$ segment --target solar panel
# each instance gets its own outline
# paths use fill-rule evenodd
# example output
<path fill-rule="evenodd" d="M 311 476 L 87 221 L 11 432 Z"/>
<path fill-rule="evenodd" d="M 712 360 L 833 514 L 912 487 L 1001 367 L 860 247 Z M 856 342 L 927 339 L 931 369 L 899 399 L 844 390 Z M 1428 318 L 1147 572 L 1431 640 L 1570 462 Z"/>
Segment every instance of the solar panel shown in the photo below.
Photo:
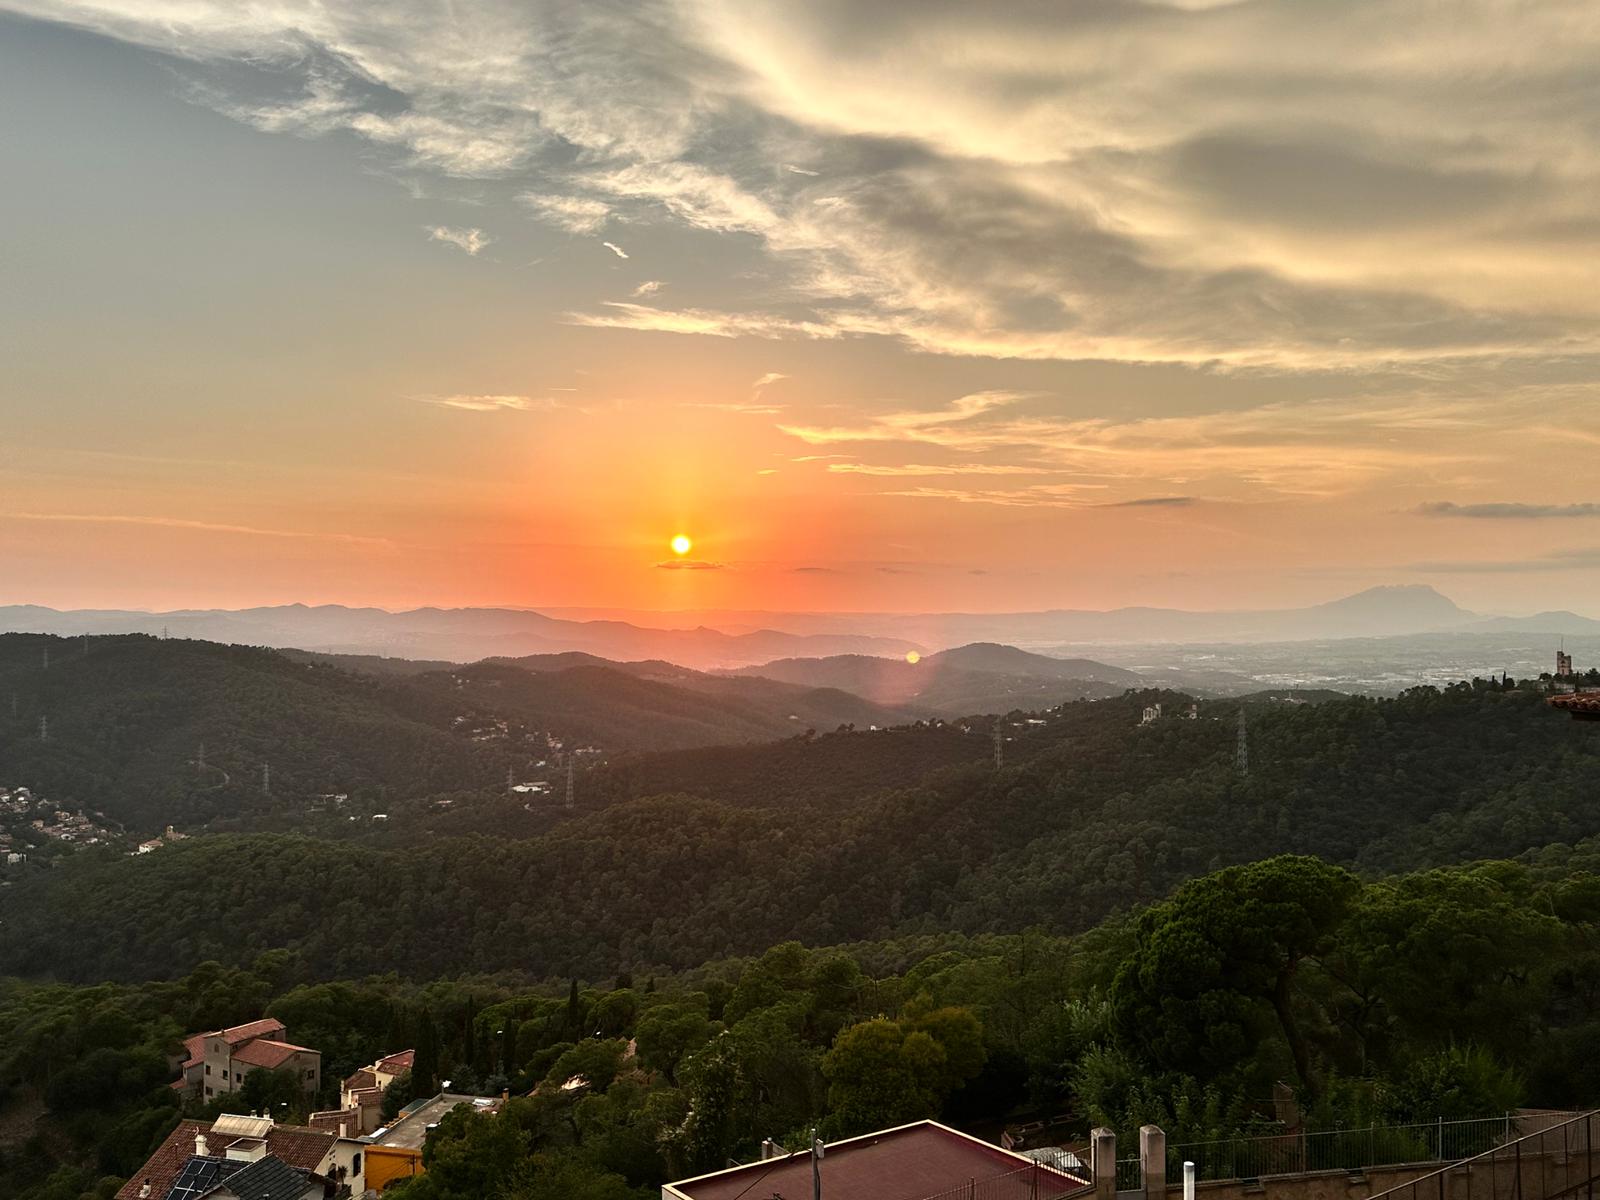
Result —
<path fill-rule="evenodd" d="M 177 1175 L 163 1200 L 196 1200 L 214 1187 L 223 1176 L 223 1160 L 213 1157 L 191 1156 Z"/>

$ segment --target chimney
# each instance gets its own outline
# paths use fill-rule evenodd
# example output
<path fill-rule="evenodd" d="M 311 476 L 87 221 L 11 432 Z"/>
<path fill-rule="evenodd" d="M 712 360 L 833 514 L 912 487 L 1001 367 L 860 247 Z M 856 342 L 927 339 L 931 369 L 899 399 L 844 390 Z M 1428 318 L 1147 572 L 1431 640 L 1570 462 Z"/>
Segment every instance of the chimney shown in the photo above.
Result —
<path fill-rule="evenodd" d="M 207 1141 L 204 1133 L 197 1131 L 195 1138 L 195 1155 L 204 1157 L 208 1155 L 208 1150 Z"/>
<path fill-rule="evenodd" d="M 145 1178 L 138 1193 L 139 1200 L 148 1200 L 152 1191 L 150 1180 Z"/>
<path fill-rule="evenodd" d="M 338 1126 L 339 1134 L 339 1138 L 342 1140 L 346 1139 L 348 1126 L 346 1122 L 341 1121 Z"/>

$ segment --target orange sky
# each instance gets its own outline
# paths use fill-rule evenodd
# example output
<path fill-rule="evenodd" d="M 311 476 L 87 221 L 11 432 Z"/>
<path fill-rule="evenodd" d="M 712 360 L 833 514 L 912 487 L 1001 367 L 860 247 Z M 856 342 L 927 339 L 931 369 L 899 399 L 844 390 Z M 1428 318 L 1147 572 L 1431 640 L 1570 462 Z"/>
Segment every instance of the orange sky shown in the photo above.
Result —
<path fill-rule="evenodd" d="M 1600 68 L 1577 10 L 1554 4 L 1509 28 L 1489 9 L 1453 16 L 1379 0 L 1330 29 L 1303 5 L 1175 5 L 1050 17 L 1039 9 L 686 2 L 670 23 L 648 8 L 463 2 L 442 29 L 432 9 L 281 0 L 250 7 L 99 0 L 0 0 L 0 122 L 10 165 L 1 203 L 0 602 L 113 607 L 235 606 L 287 602 L 991 611 L 1149 604 L 1204 608 L 1312 603 L 1378 583 L 1426 582 L 1480 611 L 1576 607 L 1600 582 L 1600 501 L 1588 463 L 1600 441 L 1600 237 L 1588 216 L 1600 171 L 1587 116 L 1562 82 Z M 696 538 L 696 570 L 660 567 L 678 531 Z"/>

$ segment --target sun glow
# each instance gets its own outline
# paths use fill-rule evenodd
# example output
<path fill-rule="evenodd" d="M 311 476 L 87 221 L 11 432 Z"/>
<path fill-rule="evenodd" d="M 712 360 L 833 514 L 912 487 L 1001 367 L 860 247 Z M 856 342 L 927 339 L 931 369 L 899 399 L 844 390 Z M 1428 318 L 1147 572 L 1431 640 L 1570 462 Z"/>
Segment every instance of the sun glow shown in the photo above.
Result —
<path fill-rule="evenodd" d="M 681 556 L 688 554 L 693 547 L 693 543 L 689 537 L 682 533 L 671 538 L 670 547 L 674 554 Z"/>

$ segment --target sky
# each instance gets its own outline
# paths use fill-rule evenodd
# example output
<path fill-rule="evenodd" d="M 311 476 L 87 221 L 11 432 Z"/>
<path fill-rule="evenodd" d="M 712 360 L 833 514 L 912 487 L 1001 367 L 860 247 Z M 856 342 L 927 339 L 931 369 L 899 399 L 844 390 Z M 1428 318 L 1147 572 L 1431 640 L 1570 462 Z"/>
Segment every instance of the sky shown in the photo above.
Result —
<path fill-rule="evenodd" d="M 1591 0 L 1239 0 L 1057 0 L 1051 3 L 807 0 L 458 0 L 450 5 L 349 0 L 0 0 L 0 603 L 156 608 L 311 603 L 923 611 L 1116 607 L 1254 608 L 1311 603 L 1379 584 L 1428 583 L 1477 611 L 1600 610 L 1600 348 L 1600 11 Z"/>

